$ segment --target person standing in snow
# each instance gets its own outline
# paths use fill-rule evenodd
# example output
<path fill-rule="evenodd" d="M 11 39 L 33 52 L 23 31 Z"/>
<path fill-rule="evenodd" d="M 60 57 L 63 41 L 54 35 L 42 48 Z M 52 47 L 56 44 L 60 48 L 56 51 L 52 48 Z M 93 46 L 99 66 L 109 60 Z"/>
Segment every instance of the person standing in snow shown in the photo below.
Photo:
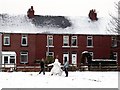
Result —
<path fill-rule="evenodd" d="M 53 66 L 53 67 L 50 72 L 51 72 L 51 75 L 57 75 L 61 76 L 62 74 L 61 64 L 57 58 L 56 58 L 54 63 L 47 65 L 49 66 Z"/>
<path fill-rule="evenodd" d="M 44 76 L 45 74 L 45 63 L 43 57 L 41 61 L 40 60 L 40 65 L 41 69 L 39 73 L 40 75 L 42 71 Z"/>
<path fill-rule="evenodd" d="M 64 69 L 66 76 L 64 77 L 68 77 L 68 62 L 69 61 L 65 60 L 64 65 Z"/>

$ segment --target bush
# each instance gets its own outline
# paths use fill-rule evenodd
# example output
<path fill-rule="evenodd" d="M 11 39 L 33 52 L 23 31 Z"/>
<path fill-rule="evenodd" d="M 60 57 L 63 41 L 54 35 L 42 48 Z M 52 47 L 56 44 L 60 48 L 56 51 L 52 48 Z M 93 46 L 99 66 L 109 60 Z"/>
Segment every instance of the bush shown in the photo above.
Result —
<path fill-rule="evenodd" d="M 54 60 L 53 56 L 47 56 L 47 59 L 45 61 L 46 64 L 50 64 L 54 62 Z"/>
<path fill-rule="evenodd" d="M 69 71 L 74 71 L 78 70 L 78 67 L 75 65 L 69 65 Z"/>

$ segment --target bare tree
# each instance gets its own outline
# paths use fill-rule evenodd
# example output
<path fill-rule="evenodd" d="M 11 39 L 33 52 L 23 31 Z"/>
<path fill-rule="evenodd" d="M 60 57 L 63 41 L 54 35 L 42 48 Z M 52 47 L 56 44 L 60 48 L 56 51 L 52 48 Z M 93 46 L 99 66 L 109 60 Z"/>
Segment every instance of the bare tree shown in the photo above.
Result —
<path fill-rule="evenodd" d="M 117 43 L 120 43 L 120 1 L 117 3 L 115 3 L 115 8 L 117 15 L 115 16 L 111 14 L 110 15 L 111 19 L 108 27 L 108 32 L 115 35 L 113 36 L 116 37 Z"/>
<path fill-rule="evenodd" d="M 120 34 L 120 1 L 117 3 L 115 3 L 115 7 L 117 15 L 118 16 L 115 16 L 111 14 L 110 13 L 110 17 L 112 18 L 110 21 L 108 31 L 111 33 L 113 33 L 117 35 Z"/>

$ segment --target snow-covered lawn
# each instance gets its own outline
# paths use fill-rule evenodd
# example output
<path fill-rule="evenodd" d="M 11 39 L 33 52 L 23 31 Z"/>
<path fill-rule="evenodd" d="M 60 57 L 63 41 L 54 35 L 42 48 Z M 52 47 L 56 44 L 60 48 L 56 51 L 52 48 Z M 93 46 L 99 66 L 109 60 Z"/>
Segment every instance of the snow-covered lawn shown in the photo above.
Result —
<path fill-rule="evenodd" d="M 64 71 L 62 75 L 63 76 L 50 76 L 50 72 L 46 72 L 46 73 L 44 76 L 43 73 L 39 74 L 37 73 L 39 72 L 0 72 L 0 88 L 118 88 L 118 72 L 90 72 L 86 71 L 84 72 L 69 72 L 69 77 L 65 77 Z"/>

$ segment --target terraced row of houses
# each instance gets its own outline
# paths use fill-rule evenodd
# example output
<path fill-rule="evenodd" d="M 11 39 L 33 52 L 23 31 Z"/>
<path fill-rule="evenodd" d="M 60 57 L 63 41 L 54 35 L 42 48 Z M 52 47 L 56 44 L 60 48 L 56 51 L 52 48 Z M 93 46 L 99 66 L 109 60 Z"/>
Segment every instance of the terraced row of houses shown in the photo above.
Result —
<path fill-rule="evenodd" d="M 84 51 L 88 51 L 92 57 L 93 62 L 94 61 L 100 61 L 98 60 L 105 61 L 115 61 L 119 66 L 120 64 L 120 42 L 118 42 L 118 38 L 119 40 L 120 38 L 119 34 L 109 33 L 108 33 L 106 28 L 109 22 L 109 18 L 98 18 L 98 19 L 94 21 L 90 20 L 87 16 L 83 17 L 79 17 L 61 16 L 49 16 L 35 15 L 31 17 L 28 17 L 28 15 L 23 15 L 13 16 L 6 14 L 0 14 L 0 33 L 1 57 L 1 63 L 3 68 L 5 65 L 9 65 L 5 67 L 12 67 L 16 65 L 19 66 L 25 66 L 23 65 L 30 66 L 35 66 L 37 61 L 41 60 L 42 58 L 47 59 L 45 58 L 49 56 L 53 57 L 53 60 L 57 56 L 62 65 L 63 63 L 64 65 L 64 60 L 66 59 L 68 60 L 70 65 L 74 65 L 78 66 L 81 64 L 81 60 L 82 54 Z"/>

